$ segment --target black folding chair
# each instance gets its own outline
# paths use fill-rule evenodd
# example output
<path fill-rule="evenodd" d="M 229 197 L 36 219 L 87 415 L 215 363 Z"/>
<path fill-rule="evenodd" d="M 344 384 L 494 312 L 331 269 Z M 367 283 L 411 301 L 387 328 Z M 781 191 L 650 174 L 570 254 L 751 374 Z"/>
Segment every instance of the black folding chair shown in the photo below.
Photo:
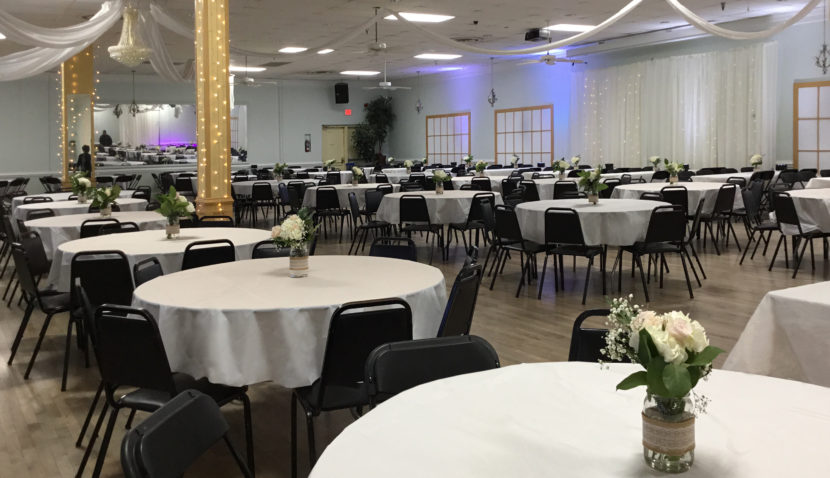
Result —
<path fill-rule="evenodd" d="M 272 258 L 289 257 L 290 253 L 290 248 L 281 248 L 276 246 L 272 240 L 264 240 L 255 245 L 252 251 L 252 259 Z"/>
<path fill-rule="evenodd" d="M 591 309 L 581 313 L 575 321 L 573 326 L 569 351 L 568 361 L 575 361 L 596 363 L 600 361 L 609 361 L 608 357 L 600 351 L 606 347 L 605 337 L 608 331 L 607 329 L 583 328 L 582 323 L 587 319 L 591 317 L 598 317 L 607 318 L 610 313 L 610 309 Z"/>
<path fill-rule="evenodd" d="M 483 270 L 482 266 L 472 262 L 464 265 L 457 275 L 452 288 L 437 335 L 439 337 L 469 334 L 473 318 L 479 289 L 482 278 Z"/>
<path fill-rule="evenodd" d="M 135 286 L 137 287 L 151 280 L 164 275 L 163 269 L 158 259 L 154 257 L 151 257 L 136 263 L 133 267 L 133 275 Z"/>
<path fill-rule="evenodd" d="M 83 238 L 92 237 L 101 235 L 102 226 L 111 225 L 120 227 L 120 221 L 114 218 L 100 218 L 98 219 L 89 219 L 82 222 L 80 230 L 80 237 Z"/>
<path fill-rule="evenodd" d="M 209 240 L 192 242 L 186 246 L 183 258 L 181 270 L 186 270 L 194 268 L 235 261 L 235 248 L 233 243 L 227 239 L 218 239 L 214 240 Z"/>
<path fill-rule="evenodd" d="M 369 256 L 380 257 L 393 258 L 413 261 L 417 261 L 417 249 L 415 243 L 411 238 L 401 237 L 376 237 L 373 241 L 370 247 Z"/>

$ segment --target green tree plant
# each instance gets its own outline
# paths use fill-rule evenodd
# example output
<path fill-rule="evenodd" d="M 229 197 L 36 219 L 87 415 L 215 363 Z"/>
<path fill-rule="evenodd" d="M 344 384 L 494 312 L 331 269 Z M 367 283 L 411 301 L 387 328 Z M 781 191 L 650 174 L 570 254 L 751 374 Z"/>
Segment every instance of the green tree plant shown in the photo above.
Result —
<path fill-rule="evenodd" d="M 396 117 L 392 107 L 392 98 L 387 96 L 380 96 L 367 103 L 364 110 L 365 114 L 364 120 L 354 131 L 352 138 L 355 149 L 360 158 L 369 162 L 373 161 L 380 166 L 384 163 L 382 149 L 388 135 L 393 128 Z M 372 152 L 369 152 L 369 144 L 371 144 Z"/>

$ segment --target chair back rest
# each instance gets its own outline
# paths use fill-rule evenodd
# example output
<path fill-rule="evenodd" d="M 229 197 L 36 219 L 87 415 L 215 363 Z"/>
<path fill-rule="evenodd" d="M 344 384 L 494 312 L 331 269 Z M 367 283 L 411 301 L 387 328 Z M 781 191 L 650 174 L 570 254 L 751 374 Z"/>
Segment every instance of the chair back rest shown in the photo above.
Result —
<path fill-rule="evenodd" d="M 574 323 L 572 333 L 569 352 L 568 361 L 590 362 L 596 363 L 600 360 L 608 360 L 600 350 L 606 347 L 605 336 L 608 331 L 607 329 L 583 328 L 581 326 L 584 321 L 590 317 L 607 317 L 610 313 L 610 309 L 591 309 L 580 314 Z"/>
<path fill-rule="evenodd" d="M 734 202 L 735 196 L 738 190 L 738 186 L 735 184 L 723 184 L 720 188 L 716 197 L 715 205 L 713 209 L 715 213 L 724 214 L 731 214 L 734 207 Z"/>
<path fill-rule="evenodd" d="M 497 241 L 503 244 L 515 242 L 522 242 L 522 236 L 515 210 L 511 207 L 498 204 L 495 208 L 495 233 Z"/>
<path fill-rule="evenodd" d="M 785 224 L 797 227 L 800 235 L 802 232 L 799 217 L 791 197 L 788 193 L 782 192 L 773 192 L 773 201 L 775 209 L 775 215 L 779 224 Z"/>
<path fill-rule="evenodd" d="M 661 193 L 659 192 L 642 192 L 639 198 L 641 200 L 646 200 L 663 201 L 663 197 Z"/>
<path fill-rule="evenodd" d="M 32 210 L 27 212 L 26 219 L 27 221 L 32 220 L 49 217 L 54 217 L 55 215 L 54 211 L 50 208 L 46 208 L 42 209 L 38 209 Z"/>
<path fill-rule="evenodd" d="M 151 280 L 164 275 L 163 269 L 159 261 L 156 257 L 151 257 L 138 262 L 133 267 L 133 275 L 135 286 L 137 287 Z"/>
<path fill-rule="evenodd" d="M 337 210 L 341 208 L 339 197 L 335 188 L 331 186 L 321 186 L 316 188 L 316 209 L 321 210 Z"/>
<path fill-rule="evenodd" d="M 513 180 L 507 179 L 502 179 L 501 183 L 502 185 L 502 192 L 503 196 L 507 196 L 515 190 L 519 182 Z"/>
<path fill-rule="evenodd" d="M 540 198 L 536 184 L 533 180 L 524 180 L 520 183 L 524 188 L 523 202 L 535 201 L 539 201 Z"/>
<path fill-rule="evenodd" d="M 670 173 L 669 175 L 668 171 L 662 170 L 657 170 L 659 171 L 655 171 L 653 175 L 652 174 L 651 182 L 664 182 L 669 179 Z"/>
<path fill-rule="evenodd" d="M 191 465 L 217 442 L 227 435 L 229 426 L 215 401 L 210 397 L 195 390 L 186 390 L 169 401 L 126 434 L 122 442 L 121 453 L 121 463 L 125 478 L 148 478 L 166 476 L 181 476 Z M 237 457 L 237 461 L 245 477 L 251 475 L 244 464 Z"/>
<path fill-rule="evenodd" d="M 576 181 L 558 181 L 554 183 L 553 194 L 553 199 L 561 199 L 565 198 L 568 192 L 574 193 L 578 192 L 578 187 Z"/>
<path fill-rule="evenodd" d="M 103 235 L 119 233 L 137 232 L 140 230 L 138 225 L 134 222 L 129 221 L 125 222 L 121 222 L 118 224 L 105 224 L 100 226 L 99 235 Z"/>
<path fill-rule="evenodd" d="M 156 321 L 147 310 L 107 304 L 99 307 L 95 314 L 95 331 L 97 339 L 96 354 L 101 377 L 106 386 L 108 399 L 112 399 L 115 388 L 122 386 L 144 388 L 169 393 L 172 397 L 176 391 L 170 367 Z"/>
<path fill-rule="evenodd" d="M 177 192 L 182 193 L 192 193 L 193 191 L 192 182 L 190 177 L 186 177 L 180 174 L 175 180 L 175 188 Z"/>
<path fill-rule="evenodd" d="M 729 177 L 726 182 L 726 183 L 730 184 L 734 184 L 736 185 L 740 188 L 745 188 L 747 184 L 747 180 L 743 177 L 739 177 L 737 176 L 735 177 Z"/>
<path fill-rule="evenodd" d="M 387 175 L 382 173 L 379 173 L 374 175 L 375 181 L 375 183 L 389 183 L 389 181 Z"/>
<path fill-rule="evenodd" d="M 252 186 L 251 199 L 258 201 L 270 201 L 274 200 L 273 190 L 270 183 L 266 182 L 255 182 Z"/>
<path fill-rule="evenodd" d="M 382 192 L 384 195 L 393 193 L 394 192 L 394 188 L 392 184 L 379 184 L 376 188 L 376 190 Z"/>
<path fill-rule="evenodd" d="M 365 213 L 370 214 L 375 213 L 379 208 L 383 198 L 385 194 L 383 190 L 377 189 L 369 189 L 364 192 L 365 200 Z"/>
<path fill-rule="evenodd" d="M 581 227 L 581 222 L 578 214 L 576 210 L 568 208 L 551 207 L 546 209 L 544 217 L 545 225 L 545 244 L 586 245 Z"/>
<path fill-rule="evenodd" d="M 120 227 L 120 221 L 114 218 L 98 218 L 94 219 L 89 219 L 82 222 L 80 230 L 80 238 L 94 237 L 95 236 L 101 235 L 101 228 L 105 225 L 115 225 Z"/>
<path fill-rule="evenodd" d="M 182 264 L 182 270 L 235 261 L 235 248 L 233 243 L 227 239 L 217 239 L 215 240 L 209 240 L 193 242 L 187 245 L 184 254 Z"/>
<path fill-rule="evenodd" d="M 476 187 L 480 190 L 485 191 L 492 191 L 492 184 L 490 178 L 484 177 L 473 177 L 470 184 L 474 185 Z"/>
<path fill-rule="evenodd" d="M 40 298 L 39 290 L 30 263 L 26 249 L 19 242 L 13 242 L 11 245 L 11 251 L 16 273 L 22 291 L 31 297 Z"/>
<path fill-rule="evenodd" d="M 459 272 L 454 281 L 437 336 L 441 337 L 459 335 L 468 335 L 470 330 L 482 276 L 482 265 L 471 263 L 465 265 Z"/>
<path fill-rule="evenodd" d="M 468 212 L 467 223 L 475 221 L 483 221 L 481 206 L 481 201 L 489 201 L 495 204 L 495 195 L 491 192 L 482 192 L 480 193 L 475 193 L 474 195 Z"/>
<path fill-rule="evenodd" d="M 146 200 L 150 202 L 152 195 L 151 188 L 148 186 L 138 186 L 136 190 L 133 192 L 132 197 Z"/>
<path fill-rule="evenodd" d="M 23 202 L 23 204 L 41 203 L 48 202 L 53 202 L 53 199 L 51 197 L 39 196 L 33 196 L 29 197 L 24 197 Z"/>
<path fill-rule="evenodd" d="M 684 211 L 689 211 L 688 196 L 688 189 L 684 186 L 674 186 L 667 186 L 662 188 L 661 192 L 663 200 L 672 204 L 677 205 L 682 207 Z"/>
<path fill-rule="evenodd" d="M 395 258 L 404 260 L 417 261 L 417 249 L 413 240 L 405 237 L 376 237 L 371 244 L 369 255 L 377 257 Z"/>
<path fill-rule="evenodd" d="M 255 245 L 252 251 L 252 259 L 287 257 L 290 255 L 290 248 L 280 248 L 275 245 L 272 240 L 264 240 Z"/>
<path fill-rule="evenodd" d="M 51 264 L 48 258 L 41 238 L 38 232 L 34 231 L 26 231 L 20 233 L 19 242 L 26 251 L 30 267 L 33 275 L 38 276 L 49 273 Z"/>
<path fill-rule="evenodd" d="M 366 361 L 365 378 L 371 403 L 377 403 L 418 385 L 449 377 L 499 368 L 500 364 L 498 354 L 488 342 L 479 336 L 459 336 L 432 338 L 403 342 L 386 343 L 373 350 Z"/>
<path fill-rule="evenodd" d="M 399 200 L 399 212 L 400 223 L 430 223 L 430 215 L 425 197 L 420 195 L 402 195 Z"/>
<path fill-rule="evenodd" d="M 646 236 L 645 242 L 649 243 L 662 242 L 680 242 L 685 241 L 687 221 L 686 217 L 687 211 L 676 205 L 669 205 L 665 206 L 659 206 L 654 209 L 651 214 Z"/>
<path fill-rule="evenodd" d="M 85 291 L 90 302 L 95 306 L 99 306 L 103 304 L 113 304 L 129 306 L 132 301 L 134 288 L 133 281 L 128 259 L 122 251 L 114 250 L 101 250 L 97 251 L 84 251 L 76 253 L 72 258 L 70 272 L 70 284 L 78 283 Z M 72 304 L 76 306 L 80 305 L 79 297 L 72 296 Z M 70 292 L 74 294 L 74 287 Z"/>
<path fill-rule="evenodd" d="M 198 227 L 235 227 L 234 221 L 232 217 L 221 215 L 216 216 L 204 216 L 199 219 L 198 223 Z"/>
<path fill-rule="evenodd" d="M 326 388 L 330 386 L 355 386 L 363 381 L 366 359 L 373 350 L 382 344 L 412 339 L 412 319 L 410 306 L 401 298 L 389 298 L 376 300 L 346 303 L 335 311 L 330 322 L 319 385 L 318 403 L 324 403 Z"/>
<path fill-rule="evenodd" d="M 341 175 L 339 171 L 334 171 L 332 172 L 327 172 L 326 177 L 326 183 L 330 185 L 337 184 L 341 184 Z"/>

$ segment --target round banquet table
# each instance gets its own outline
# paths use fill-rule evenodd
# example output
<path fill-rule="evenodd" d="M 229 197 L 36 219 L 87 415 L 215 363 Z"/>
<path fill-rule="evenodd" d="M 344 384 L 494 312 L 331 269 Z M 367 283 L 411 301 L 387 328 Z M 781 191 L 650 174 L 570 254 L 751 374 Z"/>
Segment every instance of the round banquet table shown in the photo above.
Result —
<path fill-rule="evenodd" d="M 475 179 L 475 176 L 458 176 L 451 179 L 453 183 L 453 187 L 460 190 L 460 186 L 467 184 L 471 184 L 473 179 Z M 502 193 L 501 192 L 502 189 L 500 180 L 495 178 L 489 178 L 491 186 L 491 191 Z"/>
<path fill-rule="evenodd" d="M 597 205 L 590 204 L 586 198 L 578 199 L 546 200 L 521 203 L 515 209 L 523 238 L 542 244 L 545 244 L 545 211 L 550 207 L 570 208 L 575 210 L 579 216 L 584 239 L 588 245 L 628 246 L 645 239 L 649 221 L 654 208 L 669 204 L 658 201 L 615 199 L 600 199 Z"/>
<path fill-rule="evenodd" d="M 134 264 L 150 257 L 157 257 L 166 275 L 180 270 L 185 249 L 188 244 L 197 241 L 227 239 L 234 243 L 237 260 L 249 259 L 256 243 L 270 238 L 270 231 L 258 229 L 213 227 L 201 227 L 199 228 L 182 228 L 180 236 L 175 239 L 167 239 L 164 230 L 151 230 L 132 233 L 111 234 L 80 239 L 60 244 L 55 251 L 49 275 L 49 286 L 62 292 L 69 291 L 70 282 L 71 262 L 75 254 L 86 251 L 109 250 L 120 250 L 127 256 L 131 271 Z M 188 282 L 177 287 L 182 290 L 196 286 Z"/>
<path fill-rule="evenodd" d="M 91 201 L 85 204 L 80 204 L 76 200 L 71 201 L 56 201 L 44 203 L 37 203 L 23 204 L 14 209 L 13 216 L 15 220 L 25 220 L 29 211 L 40 209 L 52 209 L 56 216 L 80 214 L 87 213 L 91 204 Z M 147 201 L 143 199 L 127 198 L 120 198 L 115 201 L 122 211 L 141 211 L 146 207 Z"/>
<path fill-rule="evenodd" d="M 581 476 L 589 478 L 667 476 L 648 468 L 643 459 L 641 413 L 645 390 L 614 391 L 617 382 L 640 367 L 629 364 L 610 364 L 607 371 L 592 363 L 562 362 L 516 365 L 479 373 L 462 375 L 421 385 L 393 397 L 348 426 L 323 452 L 312 471 L 311 478 L 384 477 L 539 477 Z M 706 413 L 696 420 L 695 462 L 684 477 L 716 477 L 749 478 L 778 476 L 825 477 L 825 449 L 830 440 L 830 417 L 826 412 L 830 388 L 762 376 L 716 370 L 696 388 L 710 399 Z"/>
<path fill-rule="evenodd" d="M 466 222 L 474 195 L 486 191 L 464 190 L 447 190 L 442 194 L 437 194 L 433 191 L 415 191 L 404 193 L 395 193 L 385 195 L 377 212 L 376 219 L 398 225 L 400 221 L 400 198 L 404 195 L 419 195 L 425 197 L 432 224 L 450 224 Z M 494 191 L 496 205 L 502 204 L 501 194 Z"/>
<path fill-rule="evenodd" d="M 24 223 L 27 228 L 36 231 L 41 237 L 48 257 L 50 257 L 57 246 L 68 241 L 79 239 L 81 226 L 84 221 L 92 219 L 103 219 L 99 213 L 86 213 L 49 217 L 31 220 Z M 121 211 L 112 213 L 111 217 L 121 222 L 135 222 L 141 230 L 153 230 L 164 229 L 167 220 L 156 211 Z"/>
<path fill-rule="evenodd" d="M 138 287 L 134 294 L 134 305 L 145 308 L 157 318 L 165 347 L 172 369 L 207 378 L 213 382 L 240 386 L 269 380 L 289 388 L 309 385 L 320 375 L 330 319 L 335 310 L 344 303 L 390 297 L 402 298 L 411 306 L 413 321 L 413 337 L 418 338 L 435 337 L 446 302 L 446 288 L 443 274 L 439 269 L 416 262 L 365 256 L 311 256 L 309 277 L 299 279 L 288 276 L 288 258 L 247 260 L 193 269 L 157 278 Z M 383 284 L 382 290 L 359 283 L 356 273 L 375 284 Z"/>
<path fill-rule="evenodd" d="M 696 175 L 692 177 L 694 182 L 705 182 L 726 183 L 731 178 L 736 177 L 743 178 L 748 182 L 754 173 L 759 171 L 755 171 L 751 172 L 724 173 L 720 174 Z M 775 171 L 771 183 L 775 183 L 781 171 Z"/>
<path fill-rule="evenodd" d="M 694 215 L 700 200 L 705 200 L 703 210 L 704 213 L 711 213 L 714 207 L 717 195 L 723 184 L 712 182 L 679 182 L 675 184 L 687 188 L 689 214 Z M 647 192 L 658 193 L 665 187 L 670 186 L 669 182 L 659 182 L 657 183 L 642 183 L 616 186 L 613 191 L 611 197 L 625 199 L 639 199 L 642 193 Z M 742 208 L 743 204 L 740 188 L 738 188 L 735 195 L 734 206 L 735 209 Z"/>
<path fill-rule="evenodd" d="M 787 191 L 792 199 L 799 217 L 803 232 L 813 231 L 817 229 L 823 232 L 830 232 L 830 189 L 823 188 L 821 189 L 808 189 Z M 789 234 L 798 234 L 797 228 L 784 227 L 785 232 Z"/>
<path fill-rule="evenodd" d="M 410 175 L 405 173 L 384 173 L 388 182 L 391 183 L 396 184 L 409 179 Z M 372 183 L 377 183 L 377 174 L 373 174 L 368 176 L 368 181 Z"/>
<path fill-rule="evenodd" d="M 353 175 L 352 171 L 351 170 L 347 171 L 330 171 L 333 172 L 339 172 L 341 184 L 351 183 Z M 326 179 L 328 172 L 322 171 L 316 172 L 308 172 L 310 178 L 321 180 Z"/>
<path fill-rule="evenodd" d="M 515 168 L 502 168 L 500 169 L 485 169 L 483 172 L 485 176 L 490 177 L 494 177 L 499 180 L 500 180 L 511 175 Z"/>
<path fill-rule="evenodd" d="M 814 177 L 808 181 L 805 187 L 807 189 L 813 189 L 830 188 L 830 177 Z"/>
<path fill-rule="evenodd" d="M 278 197 L 279 191 L 279 184 L 287 184 L 294 182 L 298 182 L 316 185 L 318 180 L 308 179 L 303 180 L 299 179 L 284 179 L 280 181 L 274 180 L 266 180 L 244 181 L 231 183 L 234 193 L 243 196 L 250 196 L 252 193 L 253 185 L 259 183 L 266 183 L 270 185 L 275 198 Z"/>
<path fill-rule="evenodd" d="M 23 205 L 26 198 L 37 197 L 44 197 L 51 198 L 53 202 L 56 201 L 66 201 L 74 193 L 68 192 L 58 192 L 56 193 L 52 193 L 32 194 L 24 196 L 17 196 L 12 198 L 11 208 L 13 212 L 18 206 Z M 121 190 L 119 198 L 131 198 L 135 190 Z M 43 203 L 40 203 L 42 207 L 48 207 L 43 205 Z"/>
<path fill-rule="evenodd" d="M 375 190 L 379 184 L 371 183 L 363 183 L 356 186 L 349 184 L 332 185 L 336 190 L 341 208 L 349 209 L 348 193 L 354 192 L 360 209 L 365 207 L 365 191 L 370 190 Z M 316 192 L 319 187 L 310 187 L 305 189 L 303 203 L 303 207 L 316 208 Z M 400 184 L 392 184 L 393 191 L 398 191 L 400 188 Z"/>

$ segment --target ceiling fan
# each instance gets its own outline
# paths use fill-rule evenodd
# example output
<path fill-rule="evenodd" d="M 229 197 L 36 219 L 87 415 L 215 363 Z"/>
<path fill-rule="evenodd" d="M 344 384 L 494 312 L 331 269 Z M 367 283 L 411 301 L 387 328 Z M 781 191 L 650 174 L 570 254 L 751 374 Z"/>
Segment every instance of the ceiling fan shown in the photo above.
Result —
<path fill-rule="evenodd" d="M 368 90 L 374 90 L 378 89 L 385 90 L 396 90 L 400 89 L 409 90 L 412 88 L 411 87 L 399 86 L 392 86 L 391 82 L 387 80 L 387 63 L 388 62 L 384 61 L 384 72 L 383 81 L 379 82 L 378 85 L 379 86 L 363 87 L 363 89 Z"/>
<path fill-rule="evenodd" d="M 265 85 L 278 85 L 278 82 L 259 79 L 256 79 L 250 76 L 250 72 L 248 70 L 248 58 L 249 57 L 245 56 L 245 69 L 244 76 L 237 75 L 238 79 L 236 79 L 235 86 L 258 87 Z"/>
<path fill-rule="evenodd" d="M 586 62 L 583 60 L 572 59 L 566 58 L 559 58 L 554 55 L 547 54 L 537 59 L 533 59 L 524 61 L 517 64 L 518 66 L 537 63 L 543 63 L 547 65 L 553 66 L 557 63 L 571 63 L 572 65 L 577 64 L 583 64 Z"/>

